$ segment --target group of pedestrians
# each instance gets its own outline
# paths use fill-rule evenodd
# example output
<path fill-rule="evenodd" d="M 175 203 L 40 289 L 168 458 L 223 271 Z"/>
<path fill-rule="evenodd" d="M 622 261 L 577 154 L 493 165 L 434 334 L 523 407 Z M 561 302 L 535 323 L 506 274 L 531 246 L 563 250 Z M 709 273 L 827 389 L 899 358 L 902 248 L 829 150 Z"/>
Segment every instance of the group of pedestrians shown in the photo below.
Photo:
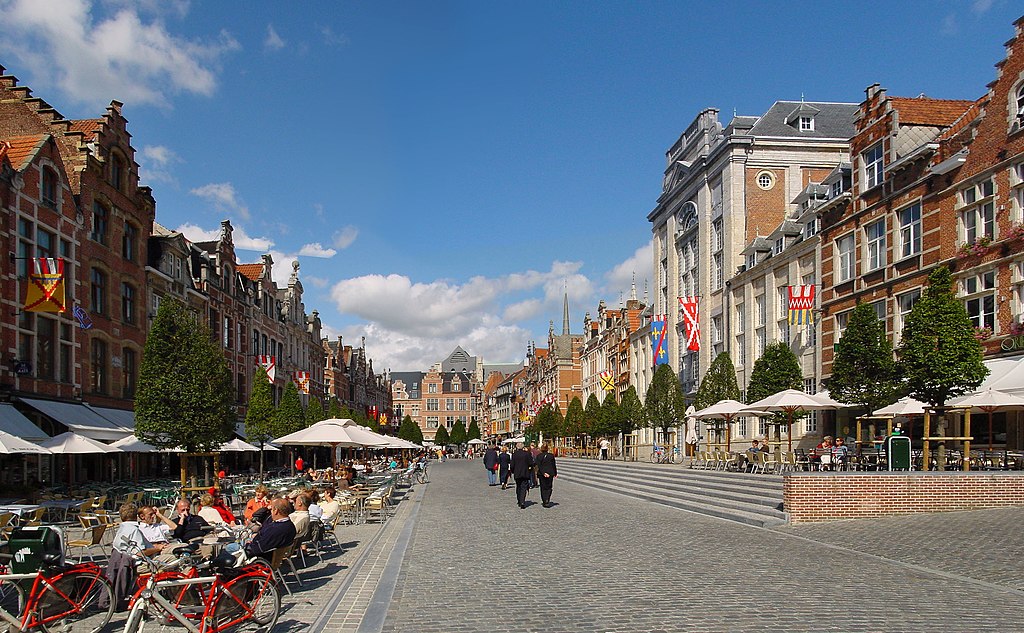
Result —
<path fill-rule="evenodd" d="M 535 443 L 528 447 L 522 444 L 510 455 L 506 446 L 501 446 L 500 451 L 494 446 L 489 446 L 484 453 L 483 460 L 488 476 L 489 487 L 500 485 L 503 490 L 508 488 L 508 480 L 510 476 L 515 481 L 517 504 L 520 509 L 526 509 L 528 490 L 539 486 L 543 508 L 549 508 L 554 505 L 551 501 L 553 482 L 557 475 L 556 461 L 547 442 L 538 447 Z"/>

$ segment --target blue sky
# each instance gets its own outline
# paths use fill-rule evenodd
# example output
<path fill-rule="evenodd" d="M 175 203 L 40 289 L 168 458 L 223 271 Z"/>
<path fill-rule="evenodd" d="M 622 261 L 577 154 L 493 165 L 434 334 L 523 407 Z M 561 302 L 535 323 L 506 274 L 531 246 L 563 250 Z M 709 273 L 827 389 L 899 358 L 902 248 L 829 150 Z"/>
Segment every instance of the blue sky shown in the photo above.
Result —
<path fill-rule="evenodd" d="M 158 223 L 196 238 L 218 229 L 221 218 L 232 220 L 241 261 L 257 261 L 261 252 L 272 252 L 282 283 L 294 258 L 300 261 L 307 311 L 318 309 L 327 334 L 357 344 L 363 335 L 376 370 L 418 370 L 442 359 L 457 343 L 490 362 L 521 361 L 529 339 L 545 345 L 549 319 L 560 328 L 563 289 L 569 293 L 574 332 L 601 299 L 616 307 L 636 272 L 640 294 L 651 273 L 649 213 L 659 196 L 665 151 L 703 107 L 719 107 L 722 117 L 762 114 L 775 100 L 860 101 L 865 87 L 877 81 L 893 95 L 977 99 L 991 80 L 1021 6 L 1002 0 L 943 0 L 892 2 L 300 2 L 189 2 L 185 0 L 0 0 L 0 63 L 69 118 L 96 118 L 111 99 L 123 100 L 145 182 L 155 189 Z"/>

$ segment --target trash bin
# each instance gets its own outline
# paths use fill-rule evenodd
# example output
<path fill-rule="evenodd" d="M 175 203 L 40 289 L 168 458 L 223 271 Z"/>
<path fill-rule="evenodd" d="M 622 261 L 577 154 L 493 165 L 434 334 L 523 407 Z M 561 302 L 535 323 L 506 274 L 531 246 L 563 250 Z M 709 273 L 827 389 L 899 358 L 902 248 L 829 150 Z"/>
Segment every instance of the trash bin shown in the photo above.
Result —
<path fill-rule="evenodd" d="M 908 437 L 899 435 L 894 435 L 887 438 L 886 443 L 886 449 L 888 460 L 889 471 L 904 470 L 911 471 L 911 442 Z"/>
<path fill-rule="evenodd" d="M 55 564 L 63 564 L 64 552 L 61 532 L 48 526 L 30 526 L 13 529 L 9 541 L 9 551 L 13 557 L 11 561 L 11 572 L 16 573 L 33 573 L 44 566 L 44 556 L 48 554 L 54 554 L 58 557 Z"/>

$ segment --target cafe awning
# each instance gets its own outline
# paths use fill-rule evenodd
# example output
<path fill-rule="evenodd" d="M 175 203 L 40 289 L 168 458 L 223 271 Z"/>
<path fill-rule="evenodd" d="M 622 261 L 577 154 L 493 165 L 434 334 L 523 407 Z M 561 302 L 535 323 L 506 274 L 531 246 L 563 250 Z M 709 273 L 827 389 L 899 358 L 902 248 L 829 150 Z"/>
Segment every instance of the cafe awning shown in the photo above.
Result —
<path fill-rule="evenodd" d="M 68 427 L 69 431 L 96 440 L 117 440 L 131 434 L 132 430 L 121 426 L 104 417 L 92 409 L 81 404 L 67 402 L 20 398 L 24 403 L 56 421 Z"/>
<path fill-rule="evenodd" d="M 984 361 L 985 366 L 991 371 L 978 388 L 979 391 L 989 388 L 1017 395 L 1024 395 L 1024 356 L 1009 357 L 988 359 Z"/>
<path fill-rule="evenodd" d="M 102 407 L 98 407 L 93 405 L 86 404 L 84 405 L 115 424 L 130 431 L 134 431 L 135 425 L 134 411 Z"/>
<path fill-rule="evenodd" d="M 28 441 L 35 441 L 49 439 L 47 435 L 20 412 L 12 405 L 8 403 L 0 403 L 0 430 Z"/>

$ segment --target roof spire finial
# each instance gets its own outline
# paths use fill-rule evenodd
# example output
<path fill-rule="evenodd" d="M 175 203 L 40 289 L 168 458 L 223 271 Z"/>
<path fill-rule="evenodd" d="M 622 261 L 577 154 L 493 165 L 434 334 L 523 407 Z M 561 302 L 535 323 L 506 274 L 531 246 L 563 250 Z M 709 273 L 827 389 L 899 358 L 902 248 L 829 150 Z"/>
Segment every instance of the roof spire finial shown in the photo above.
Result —
<path fill-rule="evenodd" d="M 632 276 L 631 288 L 630 293 L 630 300 L 636 300 L 637 298 L 635 278 L 635 271 L 633 271 Z"/>
<path fill-rule="evenodd" d="M 570 334 L 569 315 L 569 306 L 567 292 L 567 282 L 563 280 L 564 291 L 563 322 L 562 334 L 566 335 Z"/>

